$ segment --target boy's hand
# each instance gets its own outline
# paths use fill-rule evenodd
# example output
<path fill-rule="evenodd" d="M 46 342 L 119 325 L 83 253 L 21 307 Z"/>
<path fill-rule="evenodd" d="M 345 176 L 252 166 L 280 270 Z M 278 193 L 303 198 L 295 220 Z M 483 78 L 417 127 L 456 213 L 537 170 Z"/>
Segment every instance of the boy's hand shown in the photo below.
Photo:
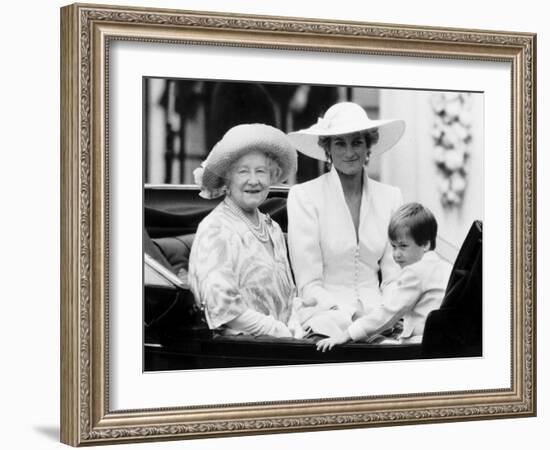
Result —
<path fill-rule="evenodd" d="M 347 330 L 343 332 L 336 336 L 320 340 L 316 345 L 318 351 L 324 352 L 328 350 L 332 350 L 334 346 L 343 344 L 351 340 L 351 338 Z"/>

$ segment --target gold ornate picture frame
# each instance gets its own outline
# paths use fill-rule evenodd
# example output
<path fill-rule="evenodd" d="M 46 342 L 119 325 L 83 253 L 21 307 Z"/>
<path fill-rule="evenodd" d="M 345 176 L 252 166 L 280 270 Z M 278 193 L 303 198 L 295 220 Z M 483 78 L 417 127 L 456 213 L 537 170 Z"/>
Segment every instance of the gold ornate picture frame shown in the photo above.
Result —
<path fill-rule="evenodd" d="M 345 428 L 532 416 L 536 414 L 536 104 L 536 38 L 534 34 L 304 19 L 74 4 L 61 9 L 61 398 L 61 441 L 74 446 L 170 439 L 189 439 L 221 436 L 321 430 Z M 436 60 L 507 63 L 510 68 L 511 117 L 508 124 L 502 124 L 510 133 L 510 147 L 501 156 L 511 158 L 510 185 L 510 298 L 505 300 L 510 307 L 510 325 L 509 386 L 472 390 L 458 390 L 331 398 L 240 401 L 228 404 L 157 406 L 153 408 L 113 409 L 110 381 L 109 285 L 113 281 L 109 264 L 112 248 L 109 238 L 110 185 L 117 173 L 110 164 L 109 139 L 111 128 L 109 109 L 111 45 L 116 42 L 155 43 L 161 45 L 201 45 L 323 54 L 379 55 L 421 61 Z M 484 295 L 491 300 L 491 292 L 486 289 Z"/>

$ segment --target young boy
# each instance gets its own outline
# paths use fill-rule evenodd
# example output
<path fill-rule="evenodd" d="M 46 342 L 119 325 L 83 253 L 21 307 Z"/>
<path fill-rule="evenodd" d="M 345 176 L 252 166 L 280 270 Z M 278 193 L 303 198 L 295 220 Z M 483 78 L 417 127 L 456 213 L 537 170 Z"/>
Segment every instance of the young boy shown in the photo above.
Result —
<path fill-rule="evenodd" d="M 397 336 L 398 342 L 421 342 L 427 315 L 441 305 L 452 267 L 433 251 L 436 245 L 437 223 L 432 213 L 419 203 L 409 203 L 400 207 L 392 216 L 388 229 L 388 235 L 393 251 L 393 259 L 402 269 L 397 279 L 386 287 L 381 305 L 353 322 L 346 331 L 339 335 L 321 340 L 317 344 L 317 349 L 323 352 L 348 341 L 371 340 L 378 337 L 380 333 L 393 327 L 399 320 L 403 318 L 403 331 Z"/>

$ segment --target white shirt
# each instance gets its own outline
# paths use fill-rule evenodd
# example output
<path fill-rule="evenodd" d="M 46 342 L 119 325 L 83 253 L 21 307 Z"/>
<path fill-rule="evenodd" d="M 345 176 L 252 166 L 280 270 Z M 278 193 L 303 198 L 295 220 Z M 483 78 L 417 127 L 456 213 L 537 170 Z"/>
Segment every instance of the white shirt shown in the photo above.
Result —
<path fill-rule="evenodd" d="M 439 308 L 443 299 L 451 272 L 451 265 L 444 261 L 433 251 L 425 252 L 421 260 L 417 262 L 404 267 L 396 280 L 385 289 L 382 304 L 376 309 L 355 321 L 348 329 L 351 338 L 355 341 L 371 337 L 387 329 L 400 319 L 404 318 L 403 331 L 399 337 L 399 341 L 421 341 L 427 316 L 431 311 Z"/>
<path fill-rule="evenodd" d="M 287 207 L 289 221 L 288 228 L 289 252 L 300 298 L 316 298 L 319 312 L 337 308 L 351 320 L 355 313 L 362 313 L 382 304 L 378 275 L 379 268 L 382 273 L 383 287 L 397 276 L 399 268 L 392 258 L 387 232 L 391 215 L 402 203 L 400 189 L 369 179 L 365 170 L 357 241 L 353 220 L 345 199 L 339 176 L 334 168 L 330 172 L 308 182 L 293 186 L 289 193 Z"/>

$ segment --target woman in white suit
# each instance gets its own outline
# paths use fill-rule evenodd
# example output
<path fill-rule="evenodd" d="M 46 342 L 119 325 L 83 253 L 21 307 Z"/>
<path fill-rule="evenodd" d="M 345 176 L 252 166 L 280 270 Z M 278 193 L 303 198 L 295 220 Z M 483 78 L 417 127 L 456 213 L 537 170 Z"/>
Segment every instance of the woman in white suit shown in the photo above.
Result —
<path fill-rule="evenodd" d="M 334 105 L 310 128 L 291 133 L 289 137 L 299 151 L 311 157 L 328 162 L 332 165 L 330 172 L 308 182 L 293 186 L 288 195 L 288 239 L 290 256 L 299 294 L 305 303 L 299 310 L 299 317 L 303 327 L 314 333 L 333 336 L 346 329 L 354 320 L 380 305 L 384 287 L 397 276 L 399 268 L 392 258 L 387 233 L 390 217 L 402 203 L 401 193 L 398 188 L 369 179 L 366 168 L 370 157 L 382 153 L 395 145 L 404 133 L 405 123 L 401 120 L 370 120 L 363 108 L 354 103 L 344 102 Z"/>

